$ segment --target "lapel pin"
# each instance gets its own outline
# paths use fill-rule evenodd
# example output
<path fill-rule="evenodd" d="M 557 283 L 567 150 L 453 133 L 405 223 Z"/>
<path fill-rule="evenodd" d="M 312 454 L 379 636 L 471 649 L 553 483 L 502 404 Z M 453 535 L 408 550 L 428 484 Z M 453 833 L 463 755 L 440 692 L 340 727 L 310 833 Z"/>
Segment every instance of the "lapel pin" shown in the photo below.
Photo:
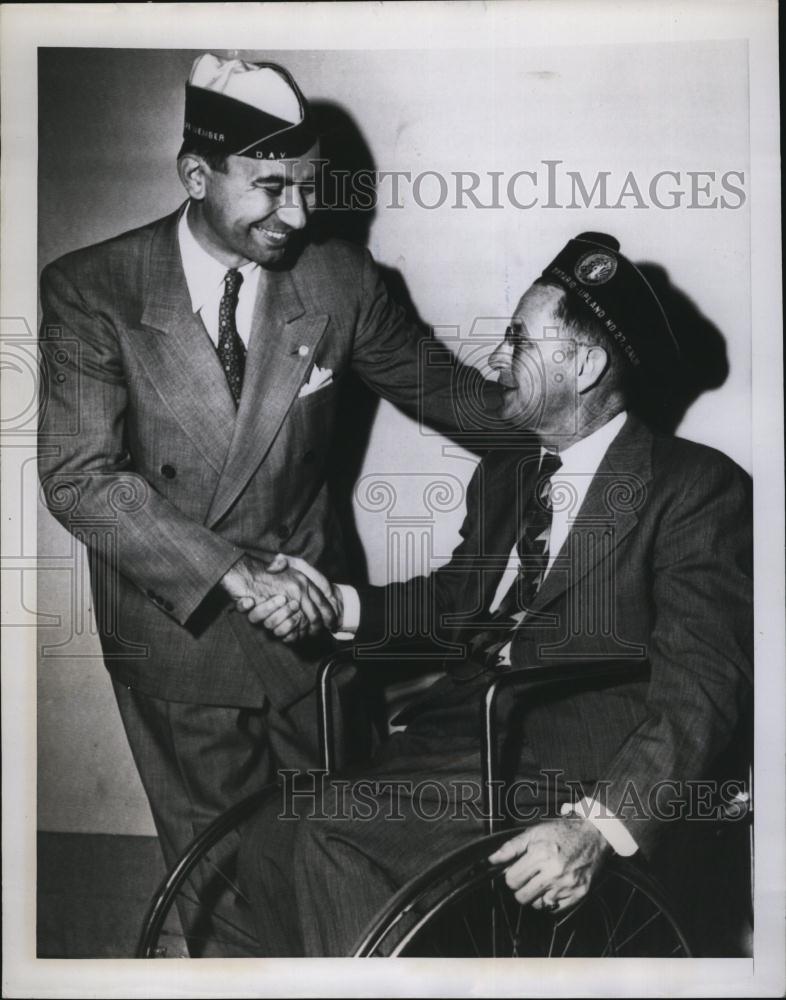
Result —
<path fill-rule="evenodd" d="M 304 357 L 308 355 L 309 351 L 309 347 L 306 345 L 300 345 L 297 350 L 297 352 L 300 357 Z"/>

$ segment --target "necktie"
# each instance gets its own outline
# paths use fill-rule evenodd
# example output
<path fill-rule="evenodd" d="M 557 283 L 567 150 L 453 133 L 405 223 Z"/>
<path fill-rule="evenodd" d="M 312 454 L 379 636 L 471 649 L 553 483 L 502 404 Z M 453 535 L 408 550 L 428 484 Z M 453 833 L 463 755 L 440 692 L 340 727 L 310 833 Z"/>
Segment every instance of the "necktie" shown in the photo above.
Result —
<path fill-rule="evenodd" d="M 552 517 L 552 477 L 562 465 L 558 455 L 547 452 L 543 456 L 537 478 L 524 511 L 524 529 L 516 543 L 521 563 L 517 576 L 492 618 L 495 626 L 476 634 L 470 644 L 470 662 L 484 669 L 497 666 L 499 652 L 511 640 L 513 632 L 526 614 L 542 583 L 548 565 L 550 536 Z"/>
<path fill-rule="evenodd" d="M 230 269 L 226 274 L 224 280 L 225 290 L 219 305 L 219 331 L 217 352 L 236 406 L 239 402 L 242 386 L 245 364 L 245 347 L 237 331 L 235 315 L 237 306 L 239 290 L 243 280 L 242 274 L 236 269 Z"/>
<path fill-rule="evenodd" d="M 534 489 L 530 496 L 524 515 L 525 528 L 517 543 L 521 566 L 514 586 L 510 590 L 515 591 L 513 612 L 529 607 L 541 585 L 548 565 L 549 546 L 552 518 L 552 476 L 561 468 L 561 461 L 556 454 L 547 451 L 543 457 Z M 511 596 L 509 591 L 497 612 L 503 611 Z"/>

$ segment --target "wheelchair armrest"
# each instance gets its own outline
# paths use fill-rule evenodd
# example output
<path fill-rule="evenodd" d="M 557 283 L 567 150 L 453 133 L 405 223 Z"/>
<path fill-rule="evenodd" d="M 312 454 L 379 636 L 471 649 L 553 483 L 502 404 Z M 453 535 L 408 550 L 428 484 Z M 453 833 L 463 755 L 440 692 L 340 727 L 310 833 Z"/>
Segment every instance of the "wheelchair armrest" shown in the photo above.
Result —
<path fill-rule="evenodd" d="M 330 774 L 335 768 L 335 743 L 332 720 L 333 716 L 334 678 L 344 667 L 366 665 L 373 662 L 387 663 L 396 656 L 402 656 L 409 667 L 425 671 L 434 669 L 434 664 L 445 656 L 444 648 L 422 642 L 403 642 L 386 644 L 384 657 L 372 657 L 360 654 L 356 646 L 350 645 L 340 648 L 324 659 L 319 666 L 317 676 L 317 724 L 321 767 Z"/>
<path fill-rule="evenodd" d="M 499 693 L 506 688 L 516 686 L 539 691 L 557 688 L 567 693 L 574 687 L 591 682 L 616 684 L 643 678 L 649 671 L 649 662 L 645 660 L 591 660 L 571 663 L 529 667 L 512 670 L 499 674 L 489 683 L 484 692 L 483 717 L 481 732 L 481 772 L 482 810 L 488 834 L 495 833 L 495 819 L 492 801 L 494 782 L 498 780 L 497 741 L 497 723 L 496 712 Z"/>
<path fill-rule="evenodd" d="M 338 650 L 323 660 L 318 669 L 317 678 L 317 717 L 319 750 L 321 767 L 328 772 L 333 772 L 335 764 L 335 751 L 332 721 L 333 717 L 333 678 L 343 667 L 354 663 L 354 648 L 350 646 Z"/>
<path fill-rule="evenodd" d="M 496 777 L 496 708 L 498 695 L 503 688 L 518 686 L 541 690 L 557 686 L 576 685 L 590 681 L 628 681 L 646 672 L 649 666 L 647 661 L 615 660 L 611 661 L 582 661 L 574 663 L 531 667 L 509 671 L 496 676 L 487 687 L 484 696 L 483 726 L 481 736 L 482 786 L 485 806 L 489 805 L 492 782 Z M 349 665 L 354 666 L 371 662 L 366 656 L 360 658 L 353 644 L 337 650 L 321 662 L 317 676 L 318 735 L 321 766 L 327 772 L 333 771 L 335 766 L 335 744 L 332 721 L 333 717 L 333 680 L 340 670 Z M 433 668 L 439 646 L 426 647 L 423 643 L 399 643 L 385 646 L 385 659 L 390 660 L 396 655 L 405 656 L 407 664 Z M 484 815 L 491 817 L 491 811 L 485 808 Z"/>

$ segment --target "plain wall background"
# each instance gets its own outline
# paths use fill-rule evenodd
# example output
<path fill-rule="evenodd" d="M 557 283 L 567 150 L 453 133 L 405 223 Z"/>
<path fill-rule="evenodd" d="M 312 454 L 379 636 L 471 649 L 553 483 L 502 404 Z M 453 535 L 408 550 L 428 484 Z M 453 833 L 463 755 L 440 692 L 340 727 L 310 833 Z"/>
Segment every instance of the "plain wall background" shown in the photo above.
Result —
<path fill-rule="evenodd" d="M 645 185 L 658 170 L 749 171 L 746 44 L 725 42 L 470 51 L 241 51 L 240 57 L 277 60 L 289 68 L 309 98 L 336 103 L 352 116 L 378 170 L 503 172 L 538 171 L 544 193 L 545 159 L 562 160 L 561 170 L 579 170 L 590 183 L 597 171 L 611 170 L 612 202 L 629 170 Z M 629 257 L 659 263 L 725 337 L 730 373 L 723 386 L 698 398 L 679 428 L 680 435 L 721 448 L 750 471 L 750 269 L 748 204 L 737 210 L 633 208 L 631 199 L 620 209 L 456 209 L 451 200 L 432 212 L 417 206 L 406 188 L 403 209 L 377 208 L 367 244 L 379 262 L 400 271 L 420 316 L 438 328 L 454 328 L 466 339 L 477 317 L 498 317 L 482 326 L 490 349 L 519 296 L 570 236 L 587 229 L 614 232 Z M 183 200 L 174 165 L 182 127 L 183 87 L 196 51 L 52 49 L 40 50 L 39 113 L 39 264 L 170 212 Z M 39 829 L 153 834 L 147 805 L 127 747 L 91 625 L 88 592 L 70 536 L 44 511 L 39 520 L 39 611 L 54 617 L 40 632 L 39 697 Z M 462 513 L 462 488 L 473 470 L 473 459 L 382 403 L 378 409 L 362 471 L 356 521 L 374 583 L 444 561 L 455 542 Z M 408 561 L 391 566 L 388 557 L 389 512 L 375 508 L 363 486 L 376 479 L 391 483 L 408 542 Z M 424 484 L 446 480 L 455 491 L 436 517 L 423 504 Z M 435 187 L 423 185 L 423 199 L 434 200 Z M 412 527 L 424 513 L 431 519 Z"/>

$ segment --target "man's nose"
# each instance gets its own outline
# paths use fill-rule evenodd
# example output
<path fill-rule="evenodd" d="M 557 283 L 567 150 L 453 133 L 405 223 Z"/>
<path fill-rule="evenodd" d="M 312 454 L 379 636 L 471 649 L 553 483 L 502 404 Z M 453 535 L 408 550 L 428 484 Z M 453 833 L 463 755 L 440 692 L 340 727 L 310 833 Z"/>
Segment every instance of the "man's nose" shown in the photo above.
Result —
<path fill-rule="evenodd" d="M 279 218 L 289 229 L 298 230 L 305 228 L 308 218 L 308 210 L 304 196 L 297 186 L 293 185 L 285 190 L 277 212 Z"/>
<path fill-rule="evenodd" d="M 512 345 L 506 341 L 502 341 L 495 349 L 489 357 L 489 364 L 492 369 L 499 372 L 511 369 L 513 350 Z"/>

